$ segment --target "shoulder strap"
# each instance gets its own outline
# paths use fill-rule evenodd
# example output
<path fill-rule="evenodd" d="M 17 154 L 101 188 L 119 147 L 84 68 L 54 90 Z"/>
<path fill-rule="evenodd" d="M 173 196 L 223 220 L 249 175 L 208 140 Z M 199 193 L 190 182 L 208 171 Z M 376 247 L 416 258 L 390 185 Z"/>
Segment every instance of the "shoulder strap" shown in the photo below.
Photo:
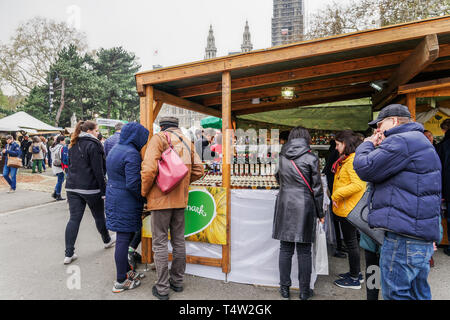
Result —
<path fill-rule="evenodd" d="M 293 160 L 291 160 L 291 162 L 295 168 L 296 170 L 304 181 L 309 189 L 314 196 L 314 193 L 312 189 L 302 173 Z"/>
<path fill-rule="evenodd" d="M 163 131 L 166 133 L 166 131 L 172 133 L 177 136 L 182 143 L 186 146 L 189 152 L 191 151 L 191 149 L 181 137 L 175 132 L 170 130 Z"/>

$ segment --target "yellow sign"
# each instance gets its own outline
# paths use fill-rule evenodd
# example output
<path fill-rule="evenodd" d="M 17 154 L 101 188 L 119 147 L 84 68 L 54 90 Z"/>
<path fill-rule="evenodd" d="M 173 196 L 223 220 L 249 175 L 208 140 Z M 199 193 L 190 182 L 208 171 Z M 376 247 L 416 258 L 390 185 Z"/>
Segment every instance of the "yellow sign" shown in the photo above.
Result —
<path fill-rule="evenodd" d="M 449 118 L 448 116 L 443 113 L 439 111 L 438 111 L 435 116 L 434 116 L 424 124 L 425 131 L 426 130 L 430 130 L 428 131 L 432 132 L 433 136 L 443 136 L 444 134 L 441 128 L 440 129 L 440 125 L 445 119 Z"/>
<path fill-rule="evenodd" d="M 188 241 L 204 242 L 214 244 L 227 245 L 227 212 L 226 189 L 218 187 L 190 187 L 188 205 L 185 211 L 185 236 Z M 151 227 L 151 215 L 143 219 L 142 237 L 147 238 L 152 238 Z"/>

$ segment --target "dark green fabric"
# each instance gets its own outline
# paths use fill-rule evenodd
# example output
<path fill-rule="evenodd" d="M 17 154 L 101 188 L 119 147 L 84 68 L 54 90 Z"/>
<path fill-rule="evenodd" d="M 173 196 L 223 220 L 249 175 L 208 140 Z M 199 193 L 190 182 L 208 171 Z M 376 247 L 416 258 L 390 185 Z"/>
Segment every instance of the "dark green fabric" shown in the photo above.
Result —
<path fill-rule="evenodd" d="M 202 127 L 206 129 L 207 128 L 222 129 L 222 120 L 221 118 L 213 117 L 207 117 L 203 119 L 202 119 L 200 124 L 201 124 Z"/>
<path fill-rule="evenodd" d="M 328 130 L 344 130 L 349 129 L 355 131 L 364 131 L 368 129 L 368 124 L 372 119 L 372 110 L 371 105 L 350 105 L 350 103 L 346 105 L 337 105 L 333 104 L 317 106 L 301 107 L 294 109 L 257 113 L 238 117 L 238 119 L 274 124 L 291 127 L 302 126 L 309 129 Z"/>

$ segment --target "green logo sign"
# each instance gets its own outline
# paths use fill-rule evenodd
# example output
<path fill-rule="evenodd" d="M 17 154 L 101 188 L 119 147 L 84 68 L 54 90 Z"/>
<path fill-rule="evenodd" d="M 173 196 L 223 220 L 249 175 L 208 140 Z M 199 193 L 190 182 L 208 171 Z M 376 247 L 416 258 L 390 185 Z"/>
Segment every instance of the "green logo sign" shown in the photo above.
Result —
<path fill-rule="evenodd" d="M 185 237 L 188 237 L 202 231 L 209 226 L 216 216 L 216 205 L 213 197 L 208 191 L 204 190 L 190 190 L 189 195 L 188 204 L 185 210 Z"/>

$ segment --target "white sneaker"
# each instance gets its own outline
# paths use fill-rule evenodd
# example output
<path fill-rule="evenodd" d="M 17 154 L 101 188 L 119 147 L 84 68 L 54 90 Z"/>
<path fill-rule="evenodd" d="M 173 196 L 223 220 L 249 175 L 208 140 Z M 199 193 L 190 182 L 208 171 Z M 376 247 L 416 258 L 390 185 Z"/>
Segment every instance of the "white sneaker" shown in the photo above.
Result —
<path fill-rule="evenodd" d="M 115 232 L 112 236 L 111 234 L 111 238 L 110 242 L 109 242 L 105 244 L 104 243 L 104 247 L 105 249 L 113 247 L 116 242 L 116 235 Z"/>
<path fill-rule="evenodd" d="M 79 257 L 75 254 L 74 253 L 72 257 L 65 257 L 64 260 L 64 264 L 69 264 L 77 259 Z"/>
<path fill-rule="evenodd" d="M 8 192 L 7 190 L 7 193 L 13 193 L 16 191 L 14 189 L 10 188 Z"/>

